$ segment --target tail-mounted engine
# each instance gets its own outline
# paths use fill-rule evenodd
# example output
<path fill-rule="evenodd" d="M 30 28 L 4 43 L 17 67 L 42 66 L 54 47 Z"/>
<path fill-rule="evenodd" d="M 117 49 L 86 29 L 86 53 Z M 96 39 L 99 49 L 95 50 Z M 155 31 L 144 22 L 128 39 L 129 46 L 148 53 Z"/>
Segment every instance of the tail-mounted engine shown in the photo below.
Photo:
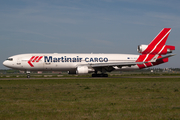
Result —
<path fill-rule="evenodd" d="M 147 49 L 148 45 L 138 45 L 137 51 L 140 53 L 141 53 L 146 50 L 146 47 Z"/>
<path fill-rule="evenodd" d="M 145 54 L 154 54 L 165 55 L 169 53 L 172 53 L 173 50 L 175 50 L 175 46 L 165 45 L 152 46 L 146 45 L 138 45 L 137 51 L 140 53 Z"/>

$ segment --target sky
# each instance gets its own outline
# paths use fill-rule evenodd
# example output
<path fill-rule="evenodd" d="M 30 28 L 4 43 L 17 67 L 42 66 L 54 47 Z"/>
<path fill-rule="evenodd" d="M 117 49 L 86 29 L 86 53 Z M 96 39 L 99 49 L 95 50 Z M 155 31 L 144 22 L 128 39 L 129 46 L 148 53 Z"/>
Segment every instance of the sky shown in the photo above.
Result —
<path fill-rule="evenodd" d="M 2 0 L 0 6 L 0 69 L 8 69 L 2 64 L 5 59 L 11 56 L 24 53 L 104 53 L 135 54 L 139 54 L 137 51 L 137 46 L 141 44 L 149 44 L 160 31 L 164 28 L 172 28 L 166 44 L 169 45 L 176 45 L 176 50 L 172 53 L 176 53 L 176 56 L 171 57 L 168 62 L 156 67 L 165 68 L 169 67 L 172 68 L 180 68 L 179 62 L 180 58 L 179 54 L 180 50 L 180 10 L 180 0 L 175 0 L 171 1 L 167 0 L 50 0 Z"/>

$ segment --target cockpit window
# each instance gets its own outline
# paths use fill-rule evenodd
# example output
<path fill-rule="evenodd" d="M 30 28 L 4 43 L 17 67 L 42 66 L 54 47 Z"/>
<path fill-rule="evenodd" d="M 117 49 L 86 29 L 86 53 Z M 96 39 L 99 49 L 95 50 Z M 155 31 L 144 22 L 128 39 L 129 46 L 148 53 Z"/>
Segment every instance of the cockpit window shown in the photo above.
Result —
<path fill-rule="evenodd" d="M 13 58 L 9 58 L 6 60 L 13 61 Z"/>

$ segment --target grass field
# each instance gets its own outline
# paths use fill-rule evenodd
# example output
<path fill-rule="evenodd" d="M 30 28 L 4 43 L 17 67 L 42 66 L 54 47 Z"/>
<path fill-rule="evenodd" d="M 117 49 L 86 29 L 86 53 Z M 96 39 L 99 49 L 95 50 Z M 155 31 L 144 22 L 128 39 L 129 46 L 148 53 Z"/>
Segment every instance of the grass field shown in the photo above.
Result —
<path fill-rule="evenodd" d="M 150 120 L 154 119 L 171 120 L 180 120 L 180 78 L 120 78 L 86 79 L 80 79 L 62 79 L 36 80 L 32 79 L 16 80 L 0 80 L 0 119 L 4 120 L 13 119 L 21 120 L 24 119 L 32 120 L 36 119 L 41 120 L 53 120 L 57 119 L 62 120 L 89 120 L 93 119 L 104 120 L 117 120 L 121 119 L 134 120 L 146 119 Z"/>

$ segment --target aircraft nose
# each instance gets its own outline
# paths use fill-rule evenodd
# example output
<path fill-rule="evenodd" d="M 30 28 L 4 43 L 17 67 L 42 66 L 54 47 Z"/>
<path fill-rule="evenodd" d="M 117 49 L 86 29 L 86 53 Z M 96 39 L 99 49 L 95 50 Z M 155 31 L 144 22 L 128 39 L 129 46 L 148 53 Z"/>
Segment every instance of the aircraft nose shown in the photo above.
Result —
<path fill-rule="evenodd" d="M 3 62 L 3 65 L 7 67 L 10 67 L 10 64 L 7 60 Z"/>
<path fill-rule="evenodd" d="M 7 66 L 7 61 L 4 61 L 3 64 L 5 66 Z"/>

